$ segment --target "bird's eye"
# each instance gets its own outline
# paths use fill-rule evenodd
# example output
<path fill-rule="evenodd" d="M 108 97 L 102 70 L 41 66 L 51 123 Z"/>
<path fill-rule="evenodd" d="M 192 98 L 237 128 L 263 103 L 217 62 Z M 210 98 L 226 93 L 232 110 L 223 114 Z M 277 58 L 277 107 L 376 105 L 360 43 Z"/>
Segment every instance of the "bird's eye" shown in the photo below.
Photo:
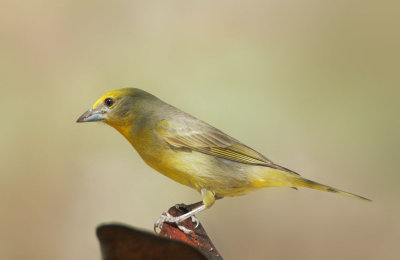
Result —
<path fill-rule="evenodd" d="M 114 102 L 114 99 L 110 98 L 106 98 L 104 101 L 105 106 L 110 107 L 114 104 L 115 100 Z"/>

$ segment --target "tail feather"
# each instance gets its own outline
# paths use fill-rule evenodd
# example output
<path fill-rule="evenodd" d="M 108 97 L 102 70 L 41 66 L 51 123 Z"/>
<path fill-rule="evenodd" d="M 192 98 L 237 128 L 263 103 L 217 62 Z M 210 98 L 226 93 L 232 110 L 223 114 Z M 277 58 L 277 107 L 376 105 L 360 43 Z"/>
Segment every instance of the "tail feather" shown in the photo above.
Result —
<path fill-rule="evenodd" d="M 302 187 L 314 189 L 329 192 L 335 193 L 354 198 L 366 201 L 371 201 L 370 199 L 351 193 L 340 190 L 329 186 L 325 185 L 306 179 L 299 176 L 293 176 L 296 177 L 292 179 L 292 181 L 295 185 L 297 187 Z"/>
<path fill-rule="evenodd" d="M 268 168 L 269 169 L 261 174 L 263 175 L 256 175 L 252 181 L 252 185 L 259 188 L 266 187 L 289 187 L 293 188 L 302 187 L 314 189 L 329 192 L 335 193 L 354 198 L 366 201 L 371 201 L 370 199 L 351 193 L 347 192 L 325 185 L 306 179 L 302 177 L 296 173 L 290 171 Z"/>

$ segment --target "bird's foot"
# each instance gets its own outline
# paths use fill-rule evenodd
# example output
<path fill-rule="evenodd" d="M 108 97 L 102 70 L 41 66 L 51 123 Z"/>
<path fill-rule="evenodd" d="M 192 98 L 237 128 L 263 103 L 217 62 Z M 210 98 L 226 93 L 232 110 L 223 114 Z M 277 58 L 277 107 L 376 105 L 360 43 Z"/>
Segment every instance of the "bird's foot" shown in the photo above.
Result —
<path fill-rule="evenodd" d="M 188 206 L 186 204 L 180 203 L 182 204 L 177 204 L 176 203 L 175 208 L 179 210 L 181 209 L 188 210 Z M 190 217 L 192 218 L 191 219 L 193 223 L 197 223 L 196 224 L 194 228 L 197 228 L 198 227 L 200 223 L 196 216 L 194 215 Z"/>
<path fill-rule="evenodd" d="M 165 222 L 171 223 L 175 223 L 178 228 L 183 232 L 186 234 L 190 234 L 194 232 L 193 231 L 180 224 L 182 221 L 180 217 L 175 217 L 170 214 L 167 212 L 163 212 L 159 219 L 155 222 L 154 226 L 154 230 L 157 234 L 157 229 L 161 230 L 164 223 Z M 197 223 L 195 228 L 199 225 L 199 221 L 193 215 L 192 217 L 192 221 Z"/>

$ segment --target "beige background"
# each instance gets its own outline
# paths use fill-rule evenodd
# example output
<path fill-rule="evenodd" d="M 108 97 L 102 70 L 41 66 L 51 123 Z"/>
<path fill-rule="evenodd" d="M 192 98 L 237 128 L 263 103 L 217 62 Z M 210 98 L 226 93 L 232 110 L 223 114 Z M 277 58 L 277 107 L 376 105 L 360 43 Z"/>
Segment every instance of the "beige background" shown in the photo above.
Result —
<path fill-rule="evenodd" d="M 146 166 L 126 141 L 114 130 L 102 124 L 76 124 L 75 120 L 105 92 L 120 87 L 139 87 L 210 123 L 261 152 L 273 160 L 314 180 L 371 198 L 374 202 L 368 203 L 319 191 L 270 188 L 255 192 L 243 197 L 225 199 L 198 216 L 225 259 L 400 259 L 400 218 L 398 158 L 400 154 L 399 121 L 400 10 L 395 1 L 281 1 L 95 1 L 37 0 L 31 1 L 1 1 L 0 10 L 0 259 L 99 259 L 100 253 L 94 230 L 101 222 L 118 221 L 149 230 L 162 211 L 176 203 L 197 201 L 200 197 L 195 191 L 173 182 Z"/>

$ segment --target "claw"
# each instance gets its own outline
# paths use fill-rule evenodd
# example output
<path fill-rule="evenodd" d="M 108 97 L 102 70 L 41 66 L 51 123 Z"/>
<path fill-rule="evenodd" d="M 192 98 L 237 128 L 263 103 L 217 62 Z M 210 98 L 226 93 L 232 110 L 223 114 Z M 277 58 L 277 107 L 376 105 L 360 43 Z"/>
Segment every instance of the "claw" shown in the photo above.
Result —
<path fill-rule="evenodd" d="M 174 222 L 175 217 L 174 217 L 167 212 L 163 212 L 159 219 L 154 223 L 154 230 L 157 234 L 157 228 L 161 230 L 164 223 L 165 222 Z"/>
<path fill-rule="evenodd" d="M 177 224 L 177 227 L 183 232 L 188 235 L 189 234 L 193 233 L 193 231 L 181 225 Z"/>
<path fill-rule="evenodd" d="M 199 226 L 200 222 L 199 221 L 196 217 L 197 216 L 191 216 L 191 218 L 192 222 L 196 223 L 195 227 L 193 228 L 195 229 Z"/>
<path fill-rule="evenodd" d="M 186 234 L 189 234 L 193 232 L 193 231 L 187 228 L 182 225 L 180 225 L 179 218 L 173 216 L 167 212 L 163 212 L 159 219 L 154 223 L 154 231 L 158 234 L 157 229 L 161 230 L 163 226 L 164 222 L 175 223 L 178 228 Z M 192 221 L 197 223 L 198 224 L 199 223 L 197 219 L 194 217 L 192 217 Z"/>
<path fill-rule="evenodd" d="M 175 223 L 178 228 L 186 234 L 189 234 L 193 232 L 193 231 L 180 224 L 187 219 L 191 218 L 192 222 L 196 223 L 194 229 L 198 227 L 199 226 L 199 222 L 197 218 L 196 219 L 195 214 L 207 208 L 204 204 L 182 215 L 175 217 L 171 215 L 167 212 L 163 212 L 159 219 L 155 222 L 154 226 L 154 230 L 157 234 L 157 229 L 162 229 L 164 222 Z M 178 209 L 183 206 L 182 204 L 178 204 L 174 206 Z"/>
<path fill-rule="evenodd" d="M 163 212 L 159 219 L 154 223 L 154 231 L 158 234 L 157 229 L 161 230 L 164 223 L 164 222 L 175 223 L 179 229 L 185 233 L 185 234 L 189 234 L 193 233 L 193 231 L 187 228 L 182 225 L 180 225 L 179 218 L 173 216 L 167 212 Z M 196 228 L 199 224 L 199 222 L 196 217 L 193 216 L 191 217 L 193 222 L 196 222 Z"/>

